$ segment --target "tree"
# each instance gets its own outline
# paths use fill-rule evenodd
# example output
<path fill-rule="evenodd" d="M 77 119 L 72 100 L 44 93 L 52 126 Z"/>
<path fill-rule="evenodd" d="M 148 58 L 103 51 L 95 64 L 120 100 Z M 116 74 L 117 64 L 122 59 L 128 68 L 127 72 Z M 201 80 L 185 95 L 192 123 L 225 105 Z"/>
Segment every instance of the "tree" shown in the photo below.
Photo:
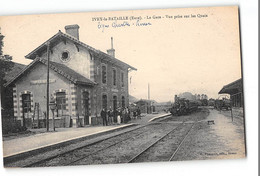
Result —
<path fill-rule="evenodd" d="M 4 45 L 3 43 L 3 39 L 4 37 L 1 33 L 1 27 L 0 29 L 0 56 L 3 54 L 2 49 Z"/>
<path fill-rule="evenodd" d="M 13 113 L 13 91 L 11 87 L 4 87 L 4 85 L 7 81 L 5 78 L 6 74 L 13 68 L 14 64 L 11 60 L 12 60 L 12 57 L 8 55 L 3 55 L 3 49 L 4 45 L 3 38 L 4 40 L 4 35 L 1 34 L 1 30 L 0 33 L 0 78 L 1 102 L 1 107 L 2 123 L 2 127 L 3 133 L 6 133 L 13 130 L 14 130 L 18 129 L 12 125 L 14 111 Z"/>
<path fill-rule="evenodd" d="M 1 90 L 3 87 L 4 83 L 6 83 L 5 77 L 6 73 L 10 71 L 14 65 L 14 64 L 12 61 L 11 63 L 12 57 L 8 55 L 0 55 L 0 80 Z"/>
<path fill-rule="evenodd" d="M 8 55 L 3 55 L 3 49 L 4 45 L 3 38 L 4 40 L 4 35 L 1 34 L 1 30 L 0 32 L 0 79 L 1 91 L 3 88 L 3 84 L 6 83 L 6 80 L 4 79 L 7 72 L 11 70 L 14 65 L 14 64 L 12 61 L 11 63 L 12 57 Z"/>

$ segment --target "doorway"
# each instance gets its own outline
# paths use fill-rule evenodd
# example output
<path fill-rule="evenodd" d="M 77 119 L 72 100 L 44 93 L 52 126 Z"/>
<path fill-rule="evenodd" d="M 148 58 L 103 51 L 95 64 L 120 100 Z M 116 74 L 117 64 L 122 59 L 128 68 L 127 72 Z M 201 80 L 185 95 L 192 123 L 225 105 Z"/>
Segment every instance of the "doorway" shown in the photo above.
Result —
<path fill-rule="evenodd" d="M 23 119 L 22 126 L 26 127 L 26 118 L 29 118 L 29 114 L 31 111 L 31 95 L 29 94 L 22 94 L 22 109 Z"/>
<path fill-rule="evenodd" d="M 83 105 L 84 119 L 84 125 L 89 125 L 89 92 L 85 91 L 83 93 Z"/>

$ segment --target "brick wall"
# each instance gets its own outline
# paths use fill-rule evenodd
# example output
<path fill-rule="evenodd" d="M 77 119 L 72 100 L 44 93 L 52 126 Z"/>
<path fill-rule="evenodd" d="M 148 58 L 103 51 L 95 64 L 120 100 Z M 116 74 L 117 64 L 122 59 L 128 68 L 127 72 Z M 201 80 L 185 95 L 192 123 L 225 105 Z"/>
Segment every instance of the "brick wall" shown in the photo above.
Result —
<path fill-rule="evenodd" d="M 94 98 L 93 102 L 94 107 L 96 107 L 96 113 L 99 117 L 102 107 L 102 95 L 107 95 L 107 107 L 109 108 L 113 108 L 113 96 L 117 96 L 117 107 L 122 107 L 122 96 L 126 97 L 125 98 L 125 107 L 129 106 L 128 85 L 128 73 L 127 68 L 120 67 L 114 64 L 112 64 L 104 60 L 97 58 L 95 58 L 94 63 L 94 71 L 95 75 L 94 79 L 96 83 L 98 83 L 95 87 L 93 93 L 96 97 L 92 97 Z M 102 84 L 102 65 L 105 65 L 107 69 L 107 79 L 106 84 Z M 116 70 L 116 84 L 114 87 L 113 82 L 113 70 Z M 124 86 L 122 87 L 121 81 L 121 77 L 122 77 L 121 73 L 123 73 L 124 77 Z"/>

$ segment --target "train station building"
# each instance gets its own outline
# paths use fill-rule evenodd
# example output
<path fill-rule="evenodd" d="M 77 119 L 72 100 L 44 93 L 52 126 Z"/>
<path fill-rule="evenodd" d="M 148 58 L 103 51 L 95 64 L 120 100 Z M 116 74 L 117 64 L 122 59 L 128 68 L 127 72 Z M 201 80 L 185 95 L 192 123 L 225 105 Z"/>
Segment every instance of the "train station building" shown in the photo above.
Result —
<path fill-rule="evenodd" d="M 111 38 L 111 47 L 106 53 L 96 49 L 84 43 L 79 40 L 79 25 L 69 25 L 65 27 L 65 33 L 60 31 L 24 57 L 33 61 L 9 81 L 4 85 L 13 87 L 13 93 L 14 115 L 16 119 L 21 121 L 21 124 L 30 127 L 36 119 L 42 124 L 41 120 L 45 119 L 46 110 L 47 72 L 47 45 L 49 45 L 49 56 L 50 60 L 49 65 L 49 83 L 50 95 L 55 100 L 57 107 L 54 112 L 55 120 L 55 126 L 60 127 L 70 127 L 75 121 L 79 122 L 82 126 L 100 122 L 100 112 L 102 108 L 110 109 L 115 109 L 119 107 L 127 107 L 129 103 L 128 84 L 128 72 L 137 69 L 115 58 L 115 50 L 113 47 L 113 38 Z M 50 119 L 52 119 L 52 114 L 50 111 Z M 39 125 L 44 127 L 44 124 Z"/>

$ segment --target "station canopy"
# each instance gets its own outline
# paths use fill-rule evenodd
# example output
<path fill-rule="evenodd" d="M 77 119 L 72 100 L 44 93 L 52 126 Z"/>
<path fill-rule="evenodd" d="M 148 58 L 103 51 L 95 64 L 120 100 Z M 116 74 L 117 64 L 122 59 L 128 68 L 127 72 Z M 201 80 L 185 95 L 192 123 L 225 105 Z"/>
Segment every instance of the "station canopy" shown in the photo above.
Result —
<path fill-rule="evenodd" d="M 243 88 L 242 83 L 242 78 L 239 79 L 231 83 L 226 85 L 220 90 L 218 94 L 231 94 L 229 95 L 240 93 L 238 92 L 242 92 L 242 86 Z"/>

